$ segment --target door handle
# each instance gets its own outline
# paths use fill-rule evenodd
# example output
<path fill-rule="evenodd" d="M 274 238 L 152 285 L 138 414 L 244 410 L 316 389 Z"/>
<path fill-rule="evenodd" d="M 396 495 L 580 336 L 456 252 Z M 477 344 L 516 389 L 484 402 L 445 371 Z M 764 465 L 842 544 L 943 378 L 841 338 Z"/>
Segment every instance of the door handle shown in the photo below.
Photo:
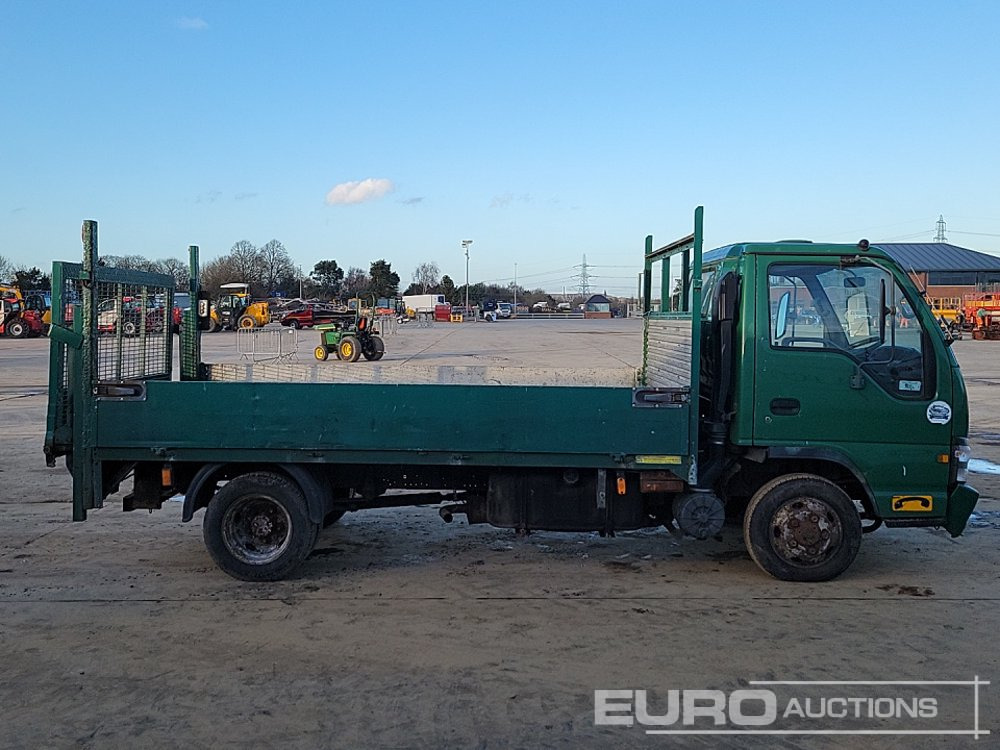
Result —
<path fill-rule="evenodd" d="M 772 414 L 782 416 L 793 416 L 799 414 L 801 405 L 798 399 L 790 398 L 775 398 L 770 403 L 770 410 Z"/>

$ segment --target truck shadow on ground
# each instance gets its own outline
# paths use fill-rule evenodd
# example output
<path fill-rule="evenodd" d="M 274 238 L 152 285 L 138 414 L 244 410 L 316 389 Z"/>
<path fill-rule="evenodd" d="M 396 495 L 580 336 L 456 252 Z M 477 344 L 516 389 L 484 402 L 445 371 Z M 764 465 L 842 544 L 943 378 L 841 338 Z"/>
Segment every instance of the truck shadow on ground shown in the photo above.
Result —
<path fill-rule="evenodd" d="M 457 519 L 452 525 L 439 522 L 435 509 L 422 506 L 393 514 L 384 510 L 350 513 L 336 525 L 322 531 L 313 552 L 292 580 L 301 582 L 338 581 L 386 575 L 384 583 L 391 588 L 405 588 L 409 578 L 397 574 L 407 570 L 424 586 L 442 578 L 482 579 L 484 587 L 540 589 L 552 593 L 564 591 L 615 589 L 616 595 L 641 592 L 647 584 L 659 585 L 665 580 L 702 585 L 709 574 L 725 584 L 759 583 L 767 586 L 782 585 L 759 570 L 744 546 L 740 525 L 728 523 L 719 536 L 702 542 L 659 527 L 619 533 L 611 538 L 585 532 L 532 532 L 527 534 L 483 525 L 471 526 Z M 907 550 L 866 537 L 855 568 L 836 579 L 843 582 L 862 576 L 877 576 L 899 564 Z M 629 576 L 624 591 L 621 576 Z M 783 584 L 796 591 L 797 584 Z"/>

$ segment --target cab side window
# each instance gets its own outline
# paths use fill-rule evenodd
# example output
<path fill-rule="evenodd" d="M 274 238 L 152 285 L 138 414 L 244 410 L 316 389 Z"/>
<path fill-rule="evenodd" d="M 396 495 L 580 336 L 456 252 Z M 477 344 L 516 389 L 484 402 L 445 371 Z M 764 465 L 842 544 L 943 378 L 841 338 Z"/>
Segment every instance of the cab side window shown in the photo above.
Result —
<path fill-rule="evenodd" d="M 906 399 L 924 398 L 933 393 L 933 367 L 927 352 L 926 335 L 906 295 L 890 273 L 875 265 L 805 264 L 775 263 L 768 268 L 768 298 L 770 306 L 770 336 L 772 348 L 783 350 L 828 350 L 850 358 L 858 364 L 859 370 L 895 397 Z"/>

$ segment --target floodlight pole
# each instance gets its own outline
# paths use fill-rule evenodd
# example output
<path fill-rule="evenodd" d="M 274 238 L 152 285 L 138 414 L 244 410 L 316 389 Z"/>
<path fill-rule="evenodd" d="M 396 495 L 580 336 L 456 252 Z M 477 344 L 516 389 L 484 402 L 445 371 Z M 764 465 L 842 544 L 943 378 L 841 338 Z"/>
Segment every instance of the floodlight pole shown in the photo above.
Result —
<path fill-rule="evenodd" d="M 465 315 L 469 315 L 469 246 L 474 242 L 471 240 L 463 240 L 461 243 L 463 249 L 465 253 L 466 265 L 466 278 L 465 301 Z"/>

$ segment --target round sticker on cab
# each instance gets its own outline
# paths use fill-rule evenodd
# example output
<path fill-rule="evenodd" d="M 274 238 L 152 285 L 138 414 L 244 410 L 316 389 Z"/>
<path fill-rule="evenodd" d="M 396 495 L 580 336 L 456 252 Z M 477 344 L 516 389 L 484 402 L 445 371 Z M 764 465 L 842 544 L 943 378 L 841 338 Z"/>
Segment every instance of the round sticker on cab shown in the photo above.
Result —
<path fill-rule="evenodd" d="M 935 424 L 946 424 L 950 422 L 952 415 L 952 410 L 949 404 L 943 401 L 934 401 L 927 407 L 927 418 L 930 423 Z"/>

